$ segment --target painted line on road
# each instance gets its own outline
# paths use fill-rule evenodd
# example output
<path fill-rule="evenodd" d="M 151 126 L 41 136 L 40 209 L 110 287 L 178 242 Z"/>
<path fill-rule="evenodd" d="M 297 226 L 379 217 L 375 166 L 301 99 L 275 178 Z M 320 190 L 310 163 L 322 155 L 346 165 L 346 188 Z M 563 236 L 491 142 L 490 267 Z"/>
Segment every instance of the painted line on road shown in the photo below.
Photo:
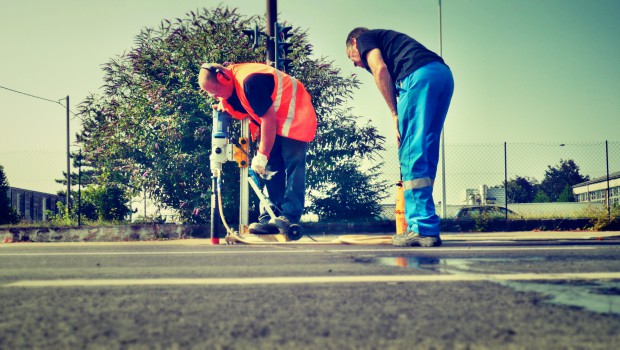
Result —
<path fill-rule="evenodd" d="M 522 246 L 520 247 L 465 247 L 453 248 L 449 247 L 427 248 L 396 248 L 362 249 L 296 249 L 260 250 L 256 249 L 248 250 L 220 251 L 180 251 L 176 252 L 166 251 L 138 252 L 69 252 L 47 253 L 16 253 L 0 254 L 0 257 L 41 256 L 49 257 L 50 256 L 111 256 L 134 255 L 156 255 L 160 256 L 171 255 L 193 255 L 197 254 L 208 255 L 229 255 L 253 253 L 262 254 L 286 254 L 315 253 L 319 252 L 324 253 L 359 252 L 424 252 L 455 252 L 464 251 L 468 252 L 483 251 L 539 251 L 562 250 L 591 250 L 598 249 L 601 247 L 583 246 L 541 247 L 534 247 Z"/>
<path fill-rule="evenodd" d="M 190 285 L 211 286 L 246 285 L 320 284 L 371 283 L 395 283 L 418 282 L 465 282 L 488 281 L 523 281 L 546 280 L 613 280 L 620 279 L 620 272 L 600 272 L 598 273 L 574 273 L 540 274 L 529 273 L 515 274 L 471 274 L 449 275 L 402 275 L 386 276 L 382 275 L 368 276 L 333 276 L 285 277 L 241 278 L 189 278 L 167 279 L 80 279 L 58 280 L 42 280 L 20 281 L 7 284 L 3 287 L 19 287 L 26 288 L 49 287 L 89 287 L 134 286 Z"/>

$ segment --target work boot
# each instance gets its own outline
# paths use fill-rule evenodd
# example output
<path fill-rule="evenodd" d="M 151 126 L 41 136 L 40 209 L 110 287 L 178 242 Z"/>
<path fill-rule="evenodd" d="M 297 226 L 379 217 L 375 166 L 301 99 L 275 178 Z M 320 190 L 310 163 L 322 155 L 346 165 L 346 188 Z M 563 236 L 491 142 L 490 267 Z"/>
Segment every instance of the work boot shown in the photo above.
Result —
<path fill-rule="evenodd" d="M 392 245 L 402 247 L 410 247 L 414 246 L 427 247 L 437 247 L 441 246 L 442 242 L 440 236 L 424 236 L 409 230 L 402 234 L 398 234 L 394 235 L 392 241 Z"/>
<path fill-rule="evenodd" d="M 249 225 L 248 229 L 250 234 L 275 234 L 279 233 L 279 229 L 278 228 L 275 224 L 269 223 L 269 219 L 270 218 L 267 217 L 260 219 L 259 222 L 256 222 Z"/>
<path fill-rule="evenodd" d="M 280 231 L 281 232 L 286 232 L 291 225 L 291 222 L 287 217 L 283 216 L 279 216 L 275 218 L 274 218 L 269 221 L 270 224 L 274 224 Z"/>

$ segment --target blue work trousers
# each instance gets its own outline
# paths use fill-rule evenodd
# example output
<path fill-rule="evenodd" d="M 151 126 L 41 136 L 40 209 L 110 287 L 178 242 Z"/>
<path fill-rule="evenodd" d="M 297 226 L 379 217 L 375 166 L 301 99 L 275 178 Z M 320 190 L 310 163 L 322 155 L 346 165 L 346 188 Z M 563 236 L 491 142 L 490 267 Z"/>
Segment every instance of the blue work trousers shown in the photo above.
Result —
<path fill-rule="evenodd" d="M 400 147 L 398 152 L 404 186 L 405 210 L 405 215 L 408 225 L 408 230 L 427 236 L 436 236 L 440 235 L 439 224 L 440 220 L 435 211 L 435 206 L 432 194 L 434 181 L 436 176 L 439 154 L 441 133 L 454 89 L 454 83 L 451 71 L 446 65 L 438 62 L 432 62 L 420 68 L 405 78 L 395 83 L 399 95 L 397 105 L 399 120 L 399 129 L 401 137 Z"/>
<path fill-rule="evenodd" d="M 269 199 L 282 211 L 278 213 L 276 210 L 276 215 L 281 215 L 286 217 L 293 223 L 298 223 L 304 210 L 305 192 L 306 168 L 306 156 L 308 148 L 308 143 L 291 139 L 277 134 L 275 140 L 266 169 L 269 171 L 278 171 L 270 180 L 266 181 L 266 185 L 269 197 Z M 268 216 L 267 212 L 261 212 L 260 219 Z"/>

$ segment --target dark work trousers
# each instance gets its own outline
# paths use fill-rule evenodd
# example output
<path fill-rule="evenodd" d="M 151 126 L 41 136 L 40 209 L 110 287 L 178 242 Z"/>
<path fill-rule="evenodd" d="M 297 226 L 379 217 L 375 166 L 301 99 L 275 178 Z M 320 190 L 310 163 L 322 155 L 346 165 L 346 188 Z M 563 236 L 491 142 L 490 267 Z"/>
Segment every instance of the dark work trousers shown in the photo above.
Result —
<path fill-rule="evenodd" d="M 291 223 L 295 223 L 299 222 L 304 208 L 305 194 L 306 166 L 306 156 L 308 148 L 308 143 L 291 139 L 280 135 L 276 135 L 275 141 L 266 167 L 267 171 L 278 171 L 270 180 L 266 181 L 266 185 L 269 198 L 273 203 L 281 209 L 280 214 L 276 210 L 276 215 L 285 216 Z M 262 221 L 270 216 L 261 207 L 261 214 L 258 221 Z"/>

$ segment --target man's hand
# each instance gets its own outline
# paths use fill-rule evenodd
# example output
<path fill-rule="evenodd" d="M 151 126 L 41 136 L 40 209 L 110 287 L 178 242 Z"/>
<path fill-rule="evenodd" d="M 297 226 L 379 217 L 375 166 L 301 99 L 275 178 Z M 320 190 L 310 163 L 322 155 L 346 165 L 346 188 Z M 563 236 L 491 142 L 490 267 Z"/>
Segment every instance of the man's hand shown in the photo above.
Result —
<path fill-rule="evenodd" d="M 225 109 L 222 103 L 220 102 L 221 103 L 212 105 L 212 108 L 218 111 L 225 111 Z"/>
<path fill-rule="evenodd" d="M 268 160 L 267 156 L 259 152 L 257 152 L 256 156 L 254 156 L 251 163 L 251 167 L 254 172 L 260 175 L 264 175 L 266 172 L 266 167 Z"/>
<path fill-rule="evenodd" d="M 395 127 L 397 144 L 398 148 L 400 148 L 400 139 L 401 137 L 399 129 L 398 115 L 394 114 L 392 116 L 394 123 Z"/>

